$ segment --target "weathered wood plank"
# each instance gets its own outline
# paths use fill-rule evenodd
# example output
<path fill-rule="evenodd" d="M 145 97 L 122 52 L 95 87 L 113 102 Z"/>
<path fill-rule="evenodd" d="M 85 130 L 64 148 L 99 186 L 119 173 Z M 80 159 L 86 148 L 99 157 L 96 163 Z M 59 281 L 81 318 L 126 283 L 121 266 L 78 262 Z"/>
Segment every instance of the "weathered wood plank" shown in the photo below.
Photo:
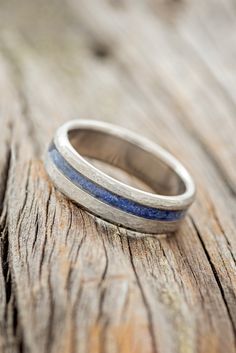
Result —
<path fill-rule="evenodd" d="M 140 2 L 73 1 L 56 3 L 23 1 L 21 9 L 16 9 L 16 1 L 2 3 L 0 46 L 0 113 L 3 138 L 0 142 L 0 207 L 1 211 L 0 318 L 0 347 L 7 352 L 183 352 L 235 352 L 236 308 L 236 280 L 235 267 L 236 249 L 235 226 L 235 104 L 234 100 L 235 84 L 235 45 L 235 9 L 230 1 L 218 2 L 211 0 L 194 3 L 177 3 L 152 1 Z M 198 187 L 198 198 L 181 230 L 173 237 L 163 238 L 133 239 L 126 236 L 132 234 L 93 217 L 72 204 L 53 188 L 45 173 L 41 159 L 54 130 L 63 122 L 77 116 L 113 121 L 131 128 L 161 143 L 185 163 L 195 177 Z"/>

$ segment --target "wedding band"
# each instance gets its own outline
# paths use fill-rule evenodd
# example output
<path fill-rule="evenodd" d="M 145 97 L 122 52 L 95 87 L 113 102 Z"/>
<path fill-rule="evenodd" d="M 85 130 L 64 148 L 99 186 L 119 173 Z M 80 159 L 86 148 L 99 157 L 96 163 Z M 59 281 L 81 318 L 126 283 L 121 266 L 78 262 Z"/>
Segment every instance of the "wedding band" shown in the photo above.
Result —
<path fill-rule="evenodd" d="M 45 164 L 47 172 L 55 186 L 65 195 L 74 202 L 95 215 L 112 223 L 132 230 L 144 233 L 161 234 L 176 231 L 184 217 L 195 196 L 195 187 L 194 182 L 189 174 L 179 161 L 158 145 L 128 130 L 103 122 L 88 120 L 74 120 L 63 125 L 58 129 L 46 154 Z M 100 160 L 121 169 L 143 181 L 150 187 L 153 192 L 147 192 L 124 183 L 110 176 L 93 164 L 90 159 Z"/>

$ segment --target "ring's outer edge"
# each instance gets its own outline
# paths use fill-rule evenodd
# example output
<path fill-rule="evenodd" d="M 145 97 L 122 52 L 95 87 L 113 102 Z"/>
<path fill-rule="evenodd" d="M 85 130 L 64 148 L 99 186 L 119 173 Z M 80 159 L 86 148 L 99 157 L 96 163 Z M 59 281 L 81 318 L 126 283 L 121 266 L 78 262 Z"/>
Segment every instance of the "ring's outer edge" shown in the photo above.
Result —
<path fill-rule="evenodd" d="M 189 173 L 176 158 L 159 146 L 146 139 L 124 129 L 107 123 L 89 120 L 75 120 L 62 125 L 56 132 L 53 142 L 58 152 L 70 166 L 94 183 L 115 194 L 133 201 L 142 205 L 164 210 L 173 211 L 183 210 L 184 212 L 190 206 L 194 199 L 196 191 L 194 182 Z M 68 131 L 79 128 L 91 129 L 95 131 L 100 131 L 117 136 L 142 148 L 151 153 L 168 165 L 177 173 L 184 183 L 186 188 L 185 193 L 175 196 L 165 196 L 147 192 L 134 188 L 115 179 L 106 174 L 91 164 L 76 151 L 71 144 L 68 138 Z M 143 218 L 114 207 L 101 201 L 76 185 L 70 180 L 60 171 L 51 158 L 48 150 L 45 160 L 45 164 L 47 172 L 55 185 L 62 193 L 82 207 L 92 213 L 110 222 L 138 232 L 153 234 L 161 234 L 176 231 L 180 226 L 182 219 L 174 221 L 158 220 Z"/>

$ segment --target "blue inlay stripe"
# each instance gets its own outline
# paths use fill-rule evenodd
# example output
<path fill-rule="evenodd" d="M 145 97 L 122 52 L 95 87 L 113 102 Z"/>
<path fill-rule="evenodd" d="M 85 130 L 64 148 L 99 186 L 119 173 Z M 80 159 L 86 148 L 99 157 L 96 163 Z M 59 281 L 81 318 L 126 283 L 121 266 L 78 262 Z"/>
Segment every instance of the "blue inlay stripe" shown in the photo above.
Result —
<path fill-rule="evenodd" d="M 179 210 L 165 210 L 142 205 L 136 202 L 116 194 L 100 186 L 81 174 L 73 167 L 67 162 L 57 149 L 53 143 L 49 148 L 49 154 L 52 160 L 58 169 L 73 183 L 78 187 L 87 192 L 94 197 L 107 204 L 123 211 L 139 217 L 152 220 L 165 221 L 176 221 L 182 219 L 185 214 L 185 211 Z"/>

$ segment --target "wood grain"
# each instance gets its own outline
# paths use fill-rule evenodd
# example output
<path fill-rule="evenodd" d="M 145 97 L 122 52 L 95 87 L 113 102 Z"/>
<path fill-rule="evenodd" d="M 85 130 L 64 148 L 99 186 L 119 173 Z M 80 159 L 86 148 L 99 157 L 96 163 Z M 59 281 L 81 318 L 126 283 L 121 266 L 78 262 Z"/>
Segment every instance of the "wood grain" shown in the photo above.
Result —
<path fill-rule="evenodd" d="M 180 0 L 112 1 L 105 0 L 31 1 L 1 0 L 0 7 L 0 118 L 1 126 L 0 161 L 0 352 L 7 352 L 152 353 L 235 353 L 236 313 L 236 255 L 235 219 L 236 174 L 235 163 L 236 153 L 236 79 L 236 11 L 234 1 L 201 0 L 197 2 Z M 61 123 L 76 117 L 99 119 L 116 123 L 138 132 L 161 144 L 182 161 L 194 176 L 198 187 L 197 199 L 178 234 L 161 238 L 132 239 L 129 232 L 99 220 L 78 208 L 59 193 L 48 180 L 42 162 L 43 155 L 55 130 Z"/>

